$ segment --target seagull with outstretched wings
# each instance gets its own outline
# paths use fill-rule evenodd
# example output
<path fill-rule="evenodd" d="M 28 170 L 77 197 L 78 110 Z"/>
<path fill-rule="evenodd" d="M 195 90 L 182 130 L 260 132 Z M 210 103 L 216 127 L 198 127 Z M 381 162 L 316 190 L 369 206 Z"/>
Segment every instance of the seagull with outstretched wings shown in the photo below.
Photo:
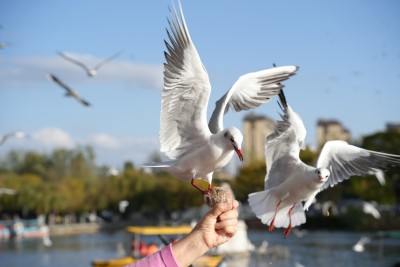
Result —
<path fill-rule="evenodd" d="M 165 41 L 166 49 L 164 53 L 166 60 L 164 67 L 164 88 L 162 92 L 160 123 L 160 138 L 161 150 L 171 159 L 164 162 L 156 162 L 145 164 L 146 167 L 162 168 L 179 178 L 191 180 L 192 185 L 205 194 L 211 190 L 213 172 L 224 167 L 236 152 L 240 160 L 243 160 L 241 145 L 243 138 L 242 133 L 235 127 L 223 128 L 223 118 L 230 108 L 236 111 L 252 109 L 268 102 L 273 96 L 278 94 L 283 86 L 281 82 L 294 75 L 298 68 L 294 66 L 276 67 L 246 74 L 240 77 L 227 92 L 217 102 L 209 123 L 207 125 L 207 111 L 211 88 L 209 77 L 191 38 L 185 20 L 180 2 L 179 3 L 179 14 L 175 8 L 171 9 L 169 22 L 170 30 L 166 29 L 169 41 Z M 208 184 L 208 190 L 200 189 L 194 181 L 199 178 L 205 180 Z"/>
<path fill-rule="evenodd" d="M 340 140 L 326 142 L 319 156 L 316 167 L 310 166 L 302 162 L 299 157 L 300 149 L 305 149 L 305 142 L 306 130 L 302 120 L 298 114 L 294 112 L 287 102 L 283 90 L 279 94 L 281 107 L 283 111 L 282 120 L 278 122 L 273 133 L 267 137 L 265 146 L 266 154 L 267 173 L 265 179 L 265 190 L 249 194 L 248 201 L 252 210 L 262 223 L 269 225 L 269 230 L 273 231 L 275 227 L 282 227 L 286 228 L 284 232 L 285 238 L 289 233 L 291 228 L 305 223 L 306 219 L 305 212 L 313 202 L 314 198 L 320 191 L 333 186 L 353 176 L 371 174 L 375 174 L 380 182 L 383 178 L 382 170 L 386 170 L 394 166 L 400 166 L 400 155 L 396 155 L 373 151 L 357 147 Z M 305 201 L 304 208 L 301 202 Z"/>
<path fill-rule="evenodd" d="M 28 135 L 24 132 L 20 131 L 16 131 L 9 133 L 3 136 L 0 136 L 0 145 L 4 144 L 6 141 L 7 140 L 13 138 L 23 138 L 27 136 Z"/>
<path fill-rule="evenodd" d="M 73 97 L 74 98 L 78 101 L 85 106 L 91 106 L 91 104 L 87 101 L 81 97 L 73 90 L 54 75 L 52 74 L 48 74 L 47 77 L 49 80 L 57 84 L 66 90 L 66 92 L 65 96 Z"/>
<path fill-rule="evenodd" d="M 102 61 L 92 68 L 87 67 L 86 65 L 79 61 L 75 59 L 70 56 L 66 55 L 65 53 L 59 52 L 58 53 L 61 57 L 79 66 L 84 69 L 89 77 L 93 77 L 93 76 L 97 75 L 98 69 L 106 63 L 110 61 L 115 58 L 121 54 L 121 51 L 120 51 L 116 53 Z"/>

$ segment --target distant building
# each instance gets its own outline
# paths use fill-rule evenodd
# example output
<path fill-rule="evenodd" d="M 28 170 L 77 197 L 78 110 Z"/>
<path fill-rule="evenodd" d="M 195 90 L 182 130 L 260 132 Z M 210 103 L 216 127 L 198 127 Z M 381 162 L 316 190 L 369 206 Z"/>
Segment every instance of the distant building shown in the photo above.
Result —
<path fill-rule="evenodd" d="M 244 119 L 243 124 L 243 135 L 244 139 L 242 144 L 243 148 L 244 164 L 246 165 L 254 162 L 261 161 L 265 161 L 265 141 L 267 136 L 271 134 L 274 130 L 275 125 L 275 121 L 263 115 L 257 115 L 253 113 L 249 113 Z"/>
<path fill-rule="evenodd" d="M 334 140 L 343 140 L 349 142 L 351 138 L 350 131 L 345 128 L 344 128 L 342 124 L 336 120 L 326 120 L 320 119 L 317 123 L 317 146 L 318 148 L 325 144 L 327 141 Z"/>
<path fill-rule="evenodd" d="M 387 123 L 386 126 L 386 130 L 389 132 L 396 132 L 400 133 L 400 123 Z"/>

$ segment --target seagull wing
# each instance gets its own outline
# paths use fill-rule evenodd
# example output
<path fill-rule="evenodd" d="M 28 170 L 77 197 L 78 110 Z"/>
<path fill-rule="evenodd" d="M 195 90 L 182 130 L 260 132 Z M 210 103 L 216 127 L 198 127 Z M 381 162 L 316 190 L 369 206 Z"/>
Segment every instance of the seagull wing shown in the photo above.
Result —
<path fill-rule="evenodd" d="M 265 188 L 267 189 L 275 187 L 282 183 L 289 175 L 284 174 L 289 174 L 295 171 L 296 166 L 302 163 L 299 157 L 300 149 L 304 148 L 306 132 L 303 122 L 299 115 L 293 111 L 287 103 L 283 90 L 279 94 L 281 108 L 283 112 L 281 115 L 281 120 L 277 122 L 274 132 L 267 137 L 265 146 L 267 173 L 265 180 Z"/>
<path fill-rule="evenodd" d="M 1 136 L 0 137 L 0 147 L 3 143 L 7 142 L 6 141 L 9 137 L 8 133 L 7 135 Z"/>
<path fill-rule="evenodd" d="M 68 56 L 65 54 L 61 52 L 58 52 L 59 55 L 63 58 L 81 67 L 87 72 L 88 72 L 89 74 L 90 70 L 87 66 L 80 62 L 75 59 L 71 58 L 73 57 Z"/>
<path fill-rule="evenodd" d="M 79 96 L 77 97 L 75 97 L 79 102 L 86 106 L 91 106 L 91 105 L 88 101 L 84 99 Z"/>
<path fill-rule="evenodd" d="M 93 69 L 97 70 L 103 65 L 108 62 L 117 57 L 121 54 L 121 51 L 119 51 L 108 58 L 102 61 L 96 65 Z"/>
<path fill-rule="evenodd" d="M 335 141 L 330 141 L 325 144 L 318 159 L 317 166 L 319 168 L 325 168 L 329 169 L 331 174 L 328 179 L 322 187 L 321 191 L 327 188 L 327 187 L 336 185 L 344 180 L 356 175 L 376 174 L 381 175 L 381 170 L 385 170 L 393 166 L 400 166 L 400 156 L 368 150 L 351 145 L 344 141 L 337 140 Z"/>
<path fill-rule="evenodd" d="M 180 14 L 178 14 L 175 8 L 170 13 L 170 19 L 168 20 L 170 28 L 167 32 L 170 43 L 165 40 L 165 44 L 168 51 L 164 52 L 166 60 L 164 64 L 164 88 L 162 94 L 162 104 L 160 120 L 160 136 L 161 152 L 165 152 L 168 157 L 174 158 L 188 151 L 189 147 L 196 147 L 204 145 L 207 137 L 211 134 L 207 124 L 207 109 L 211 88 L 208 76 L 195 47 L 190 37 L 183 14 L 181 6 L 179 1 Z"/>
<path fill-rule="evenodd" d="M 48 76 L 47 76 L 49 80 L 57 84 L 66 90 L 68 95 L 73 96 L 71 95 L 76 95 L 76 93 L 68 86 L 64 83 L 58 78 L 54 75 L 52 74 L 48 74 Z"/>
<path fill-rule="evenodd" d="M 50 81 L 52 81 L 57 84 L 61 87 L 65 89 L 67 91 L 66 95 L 69 96 L 73 97 L 81 103 L 86 106 L 90 106 L 91 104 L 87 101 L 79 96 L 77 93 L 64 83 L 58 78 L 54 75 L 52 74 L 48 74 L 48 76 L 47 76 Z"/>
<path fill-rule="evenodd" d="M 280 83 L 295 74 L 299 67 L 294 66 L 284 66 L 280 67 L 272 68 L 246 74 L 240 77 L 234 84 L 227 93 L 216 102 L 215 108 L 209 122 L 209 126 L 212 133 L 216 133 L 224 129 L 223 122 L 223 117 L 228 111 L 230 106 L 235 112 L 256 108 L 262 104 L 267 103 L 274 96 L 278 94 L 283 87 L 284 86 Z"/>
<path fill-rule="evenodd" d="M 3 136 L 0 136 L 0 145 L 1 145 L 7 140 L 11 138 L 23 138 L 27 136 L 28 135 L 24 132 L 20 131 L 14 131 L 16 132 L 12 132 L 7 134 Z"/>

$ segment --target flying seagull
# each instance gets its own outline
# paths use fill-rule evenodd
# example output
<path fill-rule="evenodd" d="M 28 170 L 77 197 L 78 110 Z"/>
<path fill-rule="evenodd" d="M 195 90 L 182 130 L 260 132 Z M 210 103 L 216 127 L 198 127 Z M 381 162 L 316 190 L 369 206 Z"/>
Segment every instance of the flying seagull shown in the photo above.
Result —
<path fill-rule="evenodd" d="M 380 174 L 382 170 L 388 169 L 392 166 L 400 165 L 400 156 L 368 150 L 351 145 L 344 141 L 337 140 L 326 142 L 319 156 L 316 167 L 309 166 L 302 162 L 299 157 L 300 149 L 304 149 L 306 130 L 300 116 L 291 109 L 286 100 L 282 89 L 279 95 L 281 107 L 283 111 L 282 120 L 277 123 L 274 133 L 268 136 L 266 140 L 266 151 L 267 173 L 265 179 L 265 190 L 249 194 L 248 200 L 253 213 L 265 224 L 269 225 L 269 230 L 273 231 L 275 227 L 285 227 L 284 236 L 288 235 L 291 229 L 306 222 L 305 212 L 312 203 L 315 197 L 320 191 L 333 186 L 352 176 L 370 174 Z M 305 201 L 304 208 L 301 201 Z"/>
<path fill-rule="evenodd" d="M 61 52 L 58 52 L 59 55 L 63 58 L 79 66 L 84 69 L 89 77 L 92 77 L 96 75 L 98 70 L 101 66 L 115 58 L 121 54 L 121 51 L 119 51 L 108 58 L 102 61 L 92 68 L 87 67 L 86 65 L 75 59 Z"/>
<path fill-rule="evenodd" d="M 65 96 L 69 96 L 74 98 L 81 103 L 86 106 L 91 106 L 91 104 L 87 101 L 79 96 L 77 93 L 64 83 L 58 78 L 54 75 L 52 74 L 48 74 L 47 77 L 49 80 L 57 84 L 66 90 L 66 92 Z"/>
<path fill-rule="evenodd" d="M 364 252 L 365 248 L 365 245 L 371 242 L 371 240 L 370 238 L 366 236 L 362 236 L 357 242 L 357 243 L 353 245 L 352 249 L 356 252 Z"/>
<path fill-rule="evenodd" d="M 249 110 L 269 101 L 271 97 L 278 94 L 283 86 L 281 82 L 287 79 L 297 71 L 297 66 L 277 67 L 246 74 L 240 77 L 227 92 L 216 103 L 215 109 L 207 126 L 207 110 L 211 89 L 207 72 L 191 39 L 184 17 L 180 1 L 179 3 L 179 15 L 174 6 L 170 13 L 170 18 L 168 22 L 171 29 L 166 31 L 169 39 L 165 44 L 167 49 L 164 53 L 166 60 L 164 64 L 164 88 L 162 92 L 160 123 L 160 151 L 165 153 L 170 159 L 169 161 L 144 164 L 144 166 L 163 168 L 178 178 L 191 180 L 192 185 L 198 189 L 204 194 L 208 193 L 212 186 L 212 176 L 214 171 L 223 168 L 231 159 L 235 151 L 241 161 L 243 160 L 241 145 L 243 138 L 242 133 L 235 127 L 223 128 L 223 116 L 231 107 L 234 111 Z M 194 181 L 200 178 L 208 182 L 208 190 L 201 189 Z"/>
<path fill-rule="evenodd" d="M 11 138 L 23 138 L 27 136 L 28 135 L 24 132 L 20 131 L 14 131 L 16 132 L 12 132 L 3 136 L 0 136 L 0 145 L 4 144 L 6 141 L 7 140 Z"/>

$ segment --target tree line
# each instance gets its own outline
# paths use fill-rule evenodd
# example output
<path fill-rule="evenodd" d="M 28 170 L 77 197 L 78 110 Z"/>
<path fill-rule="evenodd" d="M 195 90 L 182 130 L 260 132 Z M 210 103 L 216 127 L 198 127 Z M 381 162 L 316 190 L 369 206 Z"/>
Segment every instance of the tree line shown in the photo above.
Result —
<path fill-rule="evenodd" d="M 109 174 L 107 166 L 95 166 L 95 150 L 89 146 L 70 149 L 57 149 L 49 153 L 42 153 L 35 151 L 12 151 L 0 159 L 0 187 L 15 188 L 17 195 L 0 195 L 0 213 L 27 215 L 48 214 L 82 214 L 86 212 L 100 211 L 106 209 L 118 212 L 118 203 L 123 200 L 128 200 L 127 213 L 138 212 L 153 217 L 161 212 L 168 215 L 175 211 L 181 211 L 204 204 L 203 198 L 199 192 L 191 186 L 189 181 L 182 181 L 165 172 L 147 173 L 141 168 L 136 168 L 132 162 L 126 162 L 121 172 L 115 175 Z M 337 186 L 323 191 L 317 198 L 321 199 L 338 200 L 342 198 L 360 198 L 386 204 L 400 204 L 400 168 L 385 173 L 386 181 L 386 186 L 380 186 L 374 177 L 356 177 L 348 180 Z M 237 199 L 243 202 L 247 200 L 248 193 L 263 190 L 265 173 L 265 161 L 241 167 L 236 177 L 230 183 Z M 400 132 L 380 132 L 363 138 L 358 146 L 368 149 L 395 154 L 400 154 Z M 314 152 L 309 148 L 301 153 L 302 159 L 309 164 L 315 162 L 319 151 Z M 215 176 L 214 184 L 221 182 Z"/>

